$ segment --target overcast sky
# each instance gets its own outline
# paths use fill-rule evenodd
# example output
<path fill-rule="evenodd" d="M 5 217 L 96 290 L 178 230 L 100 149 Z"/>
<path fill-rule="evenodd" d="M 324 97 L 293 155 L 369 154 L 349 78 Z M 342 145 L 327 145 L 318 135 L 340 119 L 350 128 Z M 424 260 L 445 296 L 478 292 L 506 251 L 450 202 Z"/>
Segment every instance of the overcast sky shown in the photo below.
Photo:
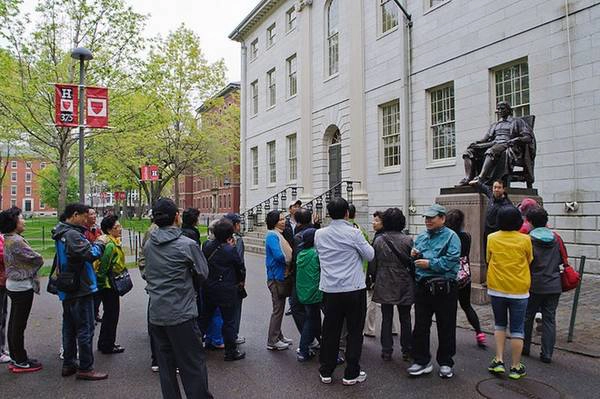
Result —
<path fill-rule="evenodd" d="M 194 30 L 200 38 L 200 44 L 209 62 L 213 62 L 221 58 L 225 60 L 228 69 L 227 78 L 231 81 L 237 81 L 241 80 L 240 65 L 240 50 L 239 43 L 229 40 L 228 36 L 250 11 L 258 4 L 259 0 L 123 0 L 132 6 L 135 11 L 145 14 L 150 14 L 146 27 L 145 36 L 152 37 L 158 34 L 166 36 L 169 31 L 173 31 L 182 23 Z M 38 1 L 34 0 L 24 0 L 25 11 L 32 11 Z"/>

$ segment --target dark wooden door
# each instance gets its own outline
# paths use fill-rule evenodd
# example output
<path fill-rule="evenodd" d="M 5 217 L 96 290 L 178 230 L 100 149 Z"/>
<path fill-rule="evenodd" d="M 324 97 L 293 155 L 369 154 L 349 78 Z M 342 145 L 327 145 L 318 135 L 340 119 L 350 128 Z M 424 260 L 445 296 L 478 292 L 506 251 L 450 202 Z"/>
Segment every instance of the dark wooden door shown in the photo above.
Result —
<path fill-rule="evenodd" d="M 329 187 L 331 188 L 335 186 L 340 183 L 342 179 L 341 158 L 341 144 L 333 144 L 329 146 Z"/>

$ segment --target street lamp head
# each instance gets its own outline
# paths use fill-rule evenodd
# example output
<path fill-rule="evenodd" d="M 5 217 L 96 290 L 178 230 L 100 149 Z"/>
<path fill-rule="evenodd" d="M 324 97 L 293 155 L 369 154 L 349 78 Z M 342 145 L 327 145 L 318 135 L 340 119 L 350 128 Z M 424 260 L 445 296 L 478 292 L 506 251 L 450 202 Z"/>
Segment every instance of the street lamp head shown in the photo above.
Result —
<path fill-rule="evenodd" d="M 75 59 L 83 61 L 87 61 L 93 59 L 93 56 L 91 52 L 87 49 L 83 47 L 77 47 L 79 48 L 74 48 L 71 52 L 71 57 Z"/>

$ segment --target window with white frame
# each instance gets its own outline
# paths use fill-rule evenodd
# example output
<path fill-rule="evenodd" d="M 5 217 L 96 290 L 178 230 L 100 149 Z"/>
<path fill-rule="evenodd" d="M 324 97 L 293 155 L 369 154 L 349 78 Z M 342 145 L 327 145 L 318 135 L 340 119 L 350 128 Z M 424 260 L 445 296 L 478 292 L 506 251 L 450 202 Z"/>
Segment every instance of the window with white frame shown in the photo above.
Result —
<path fill-rule="evenodd" d="M 17 172 L 11 172 L 11 182 L 17 182 Z"/>
<path fill-rule="evenodd" d="M 25 181 L 27 182 L 31 182 L 32 180 L 32 174 L 31 172 L 27 172 L 25 176 Z"/>
<path fill-rule="evenodd" d="M 15 199 L 11 199 L 11 207 L 16 207 L 17 203 L 17 200 Z"/>
<path fill-rule="evenodd" d="M 275 42 L 276 28 L 276 23 L 271 24 L 267 29 L 266 36 L 266 44 L 267 48 L 271 47 Z"/>
<path fill-rule="evenodd" d="M 32 165 L 32 162 L 31 161 L 27 161 L 25 162 L 26 166 L 27 169 L 31 169 Z"/>
<path fill-rule="evenodd" d="M 252 148 L 251 149 L 251 156 L 252 178 L 252 186 L 258 186 L 259 174 L 258 153 L 258 147 L 254 147 Z"/>
<path fill-rule="evenodd" d="M 31 186 L 26 186 L 25 189 L 25 195 L 27 196 L 31 196 L 32 190 Z"/>
<path fill-rule="evenodd" d="M 297 58 L 296 53 L 287 59 L 288 88 L 288 97 L 291 97 L 297 94 Z"/>
<path fill-rule="evenodd" d="M 45 162 L 41 162 L 40 165 L 40 169 L 44 169 L 46 167 L 46 163 Z"/>
<path fill-rule="evenodd" d="M 268 182 L 271 184 L 276 183 L 276 141 L 272 141 L 267 143 L 268 170 Z"/>
<path fill-rule="evenodd" d="M 385 33 L 396 27 L 398 24 L 398 8 L 393 0 L 379 0 L 380 2 L 381 34 Z"/>
<path fill-rule="evenodd" d="M 520 117 L 529 115 L 530 111 L 529 73 L 527 60 L 522 60 L 493 70 L 495 82 L 495 95 L 496 103 L 503 101 L 508 101 L 512 108 L 514 116 Z"/>
<path fill-rule="evenodd" d="M 430 129 L 431 161 L 437 161 L 456 158 L 455 123 L 455 110 L 454 87 L 453 83 L 448 84 L 429 90 L 430 102 Z"/>
<path fill-rule="evenodd" d="M 250 47 L 250 55 L 249 53 L 250 59 L 251 61 L 257 58 L 258 54 L 258 38 L 257 38 L 251 42 Z"/>
<path fill-rule="evenodd" d="M 17 162 L 18 161 L 14 160 L 12 161 L 11 162 L 11 168 L 16 169 L 17 167 Z"/>
<path fill-rule="evenodd" d="M 40 199 L 40 203 L 39 205 L 40 209 L 45 209 L 45 204 L 41 198 Z"/>
<path fill-rule="evenodd" d="M 327 67 L 328 77 L 338 73 L 339 67 L 339 48 L 338 5 L 338 0 L 331 0 L 327 8 Z"/>
<path fill-rule="evenodd" d="M 286 13 L 286 32 L 288 32 L 294 29 L 296 25 L 296 13 L 295 6 L 292 6 Z"/>
<path fill-rule="evenodd" d="M 16 185 L 12 185 L 11 188 L 11 196 L 16 196 L 17 194 L 17 187 Z"/>
<path fill-rule="evenodd" d="M 382 165 L 383 169 L 395 167 L 400 165 L 400 115 L 399 100 L 395 100 L 386 104 L 380 105 L 381 125 L 381 133 Z"/>
<path fill-rule="evenodd" d="M 267 72 L 267 101 L 268 107 L 274 106 L 276 103 L 276 72 L 275 68 L 274 68 Z"/>
<path fill-rule="evenodd" d="M 258 80 L 255 80 L 255 81 L 251 83 L 251 97 L 252 105 L 251 107 L 252 111 L 252 115 L 256 115 L 258 112 L 258 98 L 259 94 L 258 89 Z"/>
<path fill-rule="evenodd" d="M 289 177 L 289 181 L 297 181 L 297 137 L 296 133 L 291 135 L 287 136 L 288 164 Z"/>

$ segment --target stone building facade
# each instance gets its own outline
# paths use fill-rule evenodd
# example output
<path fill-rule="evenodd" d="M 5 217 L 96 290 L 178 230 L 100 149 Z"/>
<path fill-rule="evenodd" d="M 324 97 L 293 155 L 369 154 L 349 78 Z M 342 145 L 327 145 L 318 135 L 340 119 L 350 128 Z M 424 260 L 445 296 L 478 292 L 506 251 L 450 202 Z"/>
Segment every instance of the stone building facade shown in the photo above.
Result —
<path fill-rule="evenodd" d="M 550 223 L 566 240 L 571 257 L 587 256 L 587 271 L 600 273 L 600 109 L 600 3 L 593 0 L 518 0 L 504 1 L 434 0 L 402 1 L 411 17 L 410 25 L 393 0 L 262 0 L 229 36 L 241 44 L 242 79 L 241 114 L 241 211 L 290 185 L 302 187 L 301 196 L 308 200 L 328 189 L 335 179 L 359 181 L 353 195 L 364 219 L 375 210 L 398 205 L 408 216 L 411 233 L 423 229 L 421 211 L 435 199 L 441 187 L 454 186 L 464 174 L 461 154 L 469 143 L 481 138 L 495 119 L 494 108 L 499 100 L 510 100 L 517 116 L 534 114 L 537 148 L 535 185 L 551 216 Z M 340 163 L 330 162 L 339 153 Z"/>

